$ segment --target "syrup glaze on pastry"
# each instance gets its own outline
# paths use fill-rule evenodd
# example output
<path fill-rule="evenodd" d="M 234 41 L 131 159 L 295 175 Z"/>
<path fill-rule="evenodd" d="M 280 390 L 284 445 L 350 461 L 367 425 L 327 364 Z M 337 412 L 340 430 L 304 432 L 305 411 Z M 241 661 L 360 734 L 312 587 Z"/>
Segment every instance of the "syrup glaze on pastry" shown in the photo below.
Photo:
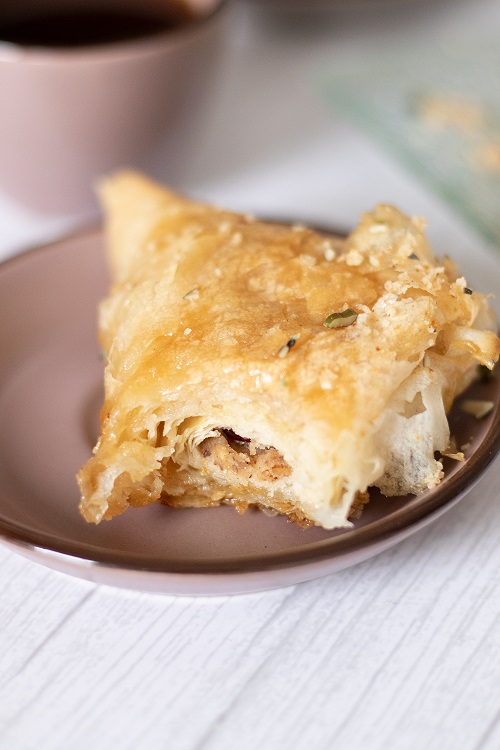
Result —
<path fill-rule="evenodd" d="M 436 452 L 446 452 L 450 438 L 446 414 L 456 396 L 476 377 L 478 363 L 493 368 L 500 351 L 495 324 L 485 296 L 471 291 L 450 260 L 438 264 L 424 234 L 422 221 L 408 218 L 392 206 L 382 205 L 363 216 L 359 225 L 347 239 L 326 236 L 304 227 L 271 224 L 185 199 L 133 172 L 114 175 L 101 185 L 110 265 L 113 279 L 111 292 L 100 308 L 100 339 L 107 358 L 101 432 L 95 453 L 78 474 L 82 497 L 80 509 L 85 519 L 97 523 L 129 508 L 159 501 L 175 506 L 199 507 L 230 503 L 242 511 L 250 504 L 285 514 L 297 522 L 330 528 L 347 526 L 368 499 L 367 488 L 377 485 L 385 496 L 416 493 L 438 484 L 444 473 Z"/>

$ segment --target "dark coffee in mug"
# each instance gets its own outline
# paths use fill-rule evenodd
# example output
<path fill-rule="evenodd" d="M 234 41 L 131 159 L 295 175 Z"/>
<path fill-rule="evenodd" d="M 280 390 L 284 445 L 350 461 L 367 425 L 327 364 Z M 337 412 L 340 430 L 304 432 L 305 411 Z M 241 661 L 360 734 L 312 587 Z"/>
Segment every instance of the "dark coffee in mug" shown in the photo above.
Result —
<path fill-rule="evenodd" d="M 61 48 L 82 47 L 128 41 L 161 33 L 186 24 L 193 19 L 193 13 L 184 5 L 179 2 L 167 2 L 163 4 L 161 16 L 135 9 L 117 8 L 108 9 L 92 8 L 81 8 L 40 11 L 36 10 L 31 14 L 16 18 L 15 16 L 6 21 L 0 20 L 0 41 L 20 45 L 24 47 L 44 47 Z"/>
<path fill-rule="evenodd" d="M 0 188 L 14 200 L 44 214 L 86 217 L 97 210 L 93 187 L 103 175 L 125 168 L 162 171 L 163 178 L 175 185 L 182 177 L 186 159 L 205 123 L 201 114 L 210 101 L 210 88 L 223 50 L 226 25 L 225 0 L 0 0 Z"/>

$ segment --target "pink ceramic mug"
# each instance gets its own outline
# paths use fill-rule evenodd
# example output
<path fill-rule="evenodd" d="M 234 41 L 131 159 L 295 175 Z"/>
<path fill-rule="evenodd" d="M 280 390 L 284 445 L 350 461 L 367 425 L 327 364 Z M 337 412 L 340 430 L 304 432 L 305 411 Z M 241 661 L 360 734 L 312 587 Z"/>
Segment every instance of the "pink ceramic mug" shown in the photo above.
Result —
<path fill-rule="evenodd" d="M 100 175 L 121 167 L 147 168 L 159 147 L 171 140 L 175 150 L 187 149 L 200 119 L 200 107 L 209 95 L 215 62 L 222 46 L 224 26 L 223 0 L 186 0 L 181 15 L 172 22 L 172 0 L 2 0 L 0 11 L 0 188 L 17 201 L 40 211 L 57 214 L 84 213 L 94 209 L 93 185 Z M 144 23 L 153 25 L 142 34 L 139 30 Z M 83 40 L 74 38 L 75 23 Z M 175 0 L 178 10 L 183 0 Z"/>

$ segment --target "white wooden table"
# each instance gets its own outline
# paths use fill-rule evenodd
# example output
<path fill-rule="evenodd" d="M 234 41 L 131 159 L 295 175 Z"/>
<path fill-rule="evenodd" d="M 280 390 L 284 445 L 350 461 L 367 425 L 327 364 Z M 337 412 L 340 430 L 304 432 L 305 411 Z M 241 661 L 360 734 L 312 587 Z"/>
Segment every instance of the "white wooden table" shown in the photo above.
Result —
<path fill-rule="evenodd" d="M 109 750 L 280 748 L 372 750 L 496 750 L 500 745 L 500 462 L 496 462 L 465 501 L 432 525 L 388 552 L 336 575 L 281 590 L 231 598 L 196 599 L 155 596 L 98 586 L 45 569 L 0 547 L 0 749 L 5 750 Z M 500 292 L 500 260 L 456 215 L 328 109 L 312 85 L 314 66 L 328 59 L 330 49 L 362 43 L 368 34 L 383 44 L 387 15 L 366 23 L 353 17 L 298 33 L 266 27 L 244 5 L 234 8 L 227 66 L 218 85 L 218 96 L 204 136 L 187 163 L 180 186 L 194 194 L 237 209 L 323 221 L 343 227 L 352 225 L 361 211 L 382 200 L 428 217 L 430 237 L 438 253 L 452 252 L 476 288 Z M 423 39 L 429 28 L 462 26 L 471 32 L 500 21 L 495 1 L 448 2 L 393 19 L 393 34 L 410 22 Z M 35 216 L 1 196 L 0 201 L 0 252 L 2 257 L 68 230 L 71 220 Z"/>

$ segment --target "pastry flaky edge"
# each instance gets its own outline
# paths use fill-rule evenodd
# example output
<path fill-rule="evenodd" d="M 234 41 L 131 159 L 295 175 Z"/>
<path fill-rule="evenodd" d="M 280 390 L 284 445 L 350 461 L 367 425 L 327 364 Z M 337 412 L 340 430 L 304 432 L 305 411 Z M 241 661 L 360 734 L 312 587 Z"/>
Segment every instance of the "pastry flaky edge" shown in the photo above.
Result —
<path fill-rule="evenodd" d="M 375 485 L 387 496 L 417 493 L 438 484 L 444 473 L 438 454 L 448 449 L 450 434 L 446 415 L 454 399 L 476 376 L 478 363 L 492 369 L 500 352 L 495 322 L 485 296 L 469 289 L 449 259 L 438 264 L 424 234 L 423 220 L 408 218 L 392 206 L 382 205 L 362 216 L 359 226 L 345 239 L 328 236 L 304 227 L 264 223 L 249 217 L 185 199 L 133 172 L 123 172 L 106 179 L 100 187 L 113 287 L 100 309 L 100 338 L 105 357 L 105 400 L 101 415 L 101 432 L 94 454 L 77 475 L 82 495 L 80 508 L 85 520 L 97 523 L 135 507 L 158 501 L 174 506 L 201 507 L 230 503 L 242 510 L 251 505 L 288 515 L 295 522 L 345 528 L 367 498 L 367 488 Z"/>

